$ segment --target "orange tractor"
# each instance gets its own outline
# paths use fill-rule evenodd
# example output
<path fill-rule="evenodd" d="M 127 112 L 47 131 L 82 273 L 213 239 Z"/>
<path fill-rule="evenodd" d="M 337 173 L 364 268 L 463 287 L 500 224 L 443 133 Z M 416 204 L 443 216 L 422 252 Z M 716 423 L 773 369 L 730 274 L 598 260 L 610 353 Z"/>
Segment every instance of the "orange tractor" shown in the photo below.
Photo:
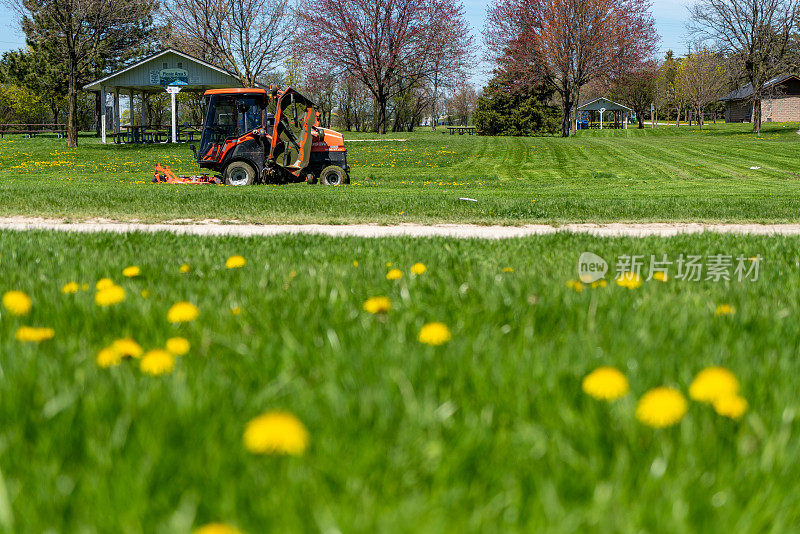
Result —
<path fill-rule="evenodd" d="M 209 89 L 204 95 L 206 113 L 201 135 L 199 148 L 192 146 L 199 166 L 219 173 L 219 177 L 199 176 L 177 176 L 167 167 L 157 166 L 153 182 L 180 183 L 224 183 L 228 185 L 246 185 L 262 183 L 285 183 L 305 181 L 310 184 L 341 185 L 350 183 L 346 151 L 342 134 L 319 126 L 318 114 L 312 102 L 292 88 L 266 90 L 257 88 Z"/>

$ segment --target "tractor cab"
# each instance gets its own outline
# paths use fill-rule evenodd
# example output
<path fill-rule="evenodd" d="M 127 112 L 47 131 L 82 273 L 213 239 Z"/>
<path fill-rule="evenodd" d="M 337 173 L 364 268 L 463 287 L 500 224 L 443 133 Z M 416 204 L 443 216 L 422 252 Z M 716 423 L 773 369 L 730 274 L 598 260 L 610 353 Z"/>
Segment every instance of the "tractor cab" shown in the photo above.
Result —
<path fill-rule="evenodd" d="M 341 134 L 332 130 L 319 127 L 318 115 L 312 102 L 292 88 L 281 90 L 274 88 L 269 92 L 259 88 L 208 90 L 204 96 L 206 109 L 197 160 L 201 167 L 221 173 L 226 185 L 243 185 L 257 183 L 283 183 L 301 181 L 334 185 L 349 183 L 349 167 L 346 161 L 346 152 Z"/>

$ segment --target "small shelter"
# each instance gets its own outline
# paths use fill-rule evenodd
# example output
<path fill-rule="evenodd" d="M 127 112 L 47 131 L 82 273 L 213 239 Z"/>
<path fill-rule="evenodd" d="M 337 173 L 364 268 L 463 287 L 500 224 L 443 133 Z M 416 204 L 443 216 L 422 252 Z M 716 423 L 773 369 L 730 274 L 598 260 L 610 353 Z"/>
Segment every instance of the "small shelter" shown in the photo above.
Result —
<path fill-rule="evenodd" d="M 167 132 L 153 131 L 152 125 L 144 124 L 146 115 L 146 94 L 164 93 L 179 90 L 201 93 L 208 89 L 218 88 L 241 87 L 240 81 L 225 70 L 174 49 L 167 49 L 148 57 L 122 70 L 83 86 L 84 90 L 96 93 L 98 97 L 99 134 L 105 144 L 109 128 L 117 142 L 124 137 L 131 142 L 142 142 L 147 139 L 152 140 L 162 132 L 167 139 Z M 130 124 L 125 126 L 126 134 L 122 134 L 123 127 L 121 123 L 120 94 L 128 97 L 131 111 Z M 142 98 L 141 112 L 137 118 L 134 113 L 134 99 L 137 95 Z M 174 119 L 170 138 L 175 142 L 178 134 Z M 172 116 L 176 116 L 175 101 L 173 97 Z M 107 103 L 110 95 L 112 100 L 111 107 Z"/>
<path fill-rule="evenodd" d="M 604 97 L 599 97 L 584 103 L 578 107 L 578 118 L 575 119 L 576 130 L 582 129 L 597 128 L 601 129 L 608 128 L 623 128 L 627 129 L 629 119 L 632 109 L 628 107 L 614 102 Z"/>

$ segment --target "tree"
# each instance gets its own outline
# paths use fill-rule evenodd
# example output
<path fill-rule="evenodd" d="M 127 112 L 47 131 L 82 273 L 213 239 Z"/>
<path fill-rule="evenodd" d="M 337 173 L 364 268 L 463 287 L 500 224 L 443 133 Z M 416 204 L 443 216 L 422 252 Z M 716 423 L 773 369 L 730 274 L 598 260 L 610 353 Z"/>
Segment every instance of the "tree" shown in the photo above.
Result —
<path fill-rule="evenodd" d="M 474 87 L 465 80 L 463 80 L 454 93 L 452 97 L 452 102 L 456 117 L 458 117 L 463 125 L 467 125 L 472 114 L 477 104 L 477 94 Z"/>
<path fill-rule="evenodd" d="M 724 67 L 720 57 L 706 48 L 699 47 L 694 52 L 690 52 L 680 63 L 678 67 L 675 82 L 681 94 L 685 96 L 696 112 L 698 125 L 702 128 L 703 124 L 703 112 L 708 105 L 717 101 L 726 92 L 727 84 Z"/>
<path fill-rule="evenodd" d="M 170 41 L 184 43 L 187 50 L 210 62 L 228 70 L 237 77 L 243 86 L 251 87 L 278 67 L 286 56 L 297 27 L 296 19 L 290 8 L 288 0 L 165 0 L 165 10 L 171 30 Z"/>
<path fill-rule="evenodd" d="M 559 131 L 559 108 L 546 104 L 552 99 L 553 91 L 550 87 L 543 84 L 535 86 L 513 82 L 507 74 L 501 71 L 495 71 L 495 75 L 483 90 L 483 94 L 478 98 L 473 117 L 474 124 L 481 133 L 488 135 L 528 136 L 535 134 L 553 134 Z"/>
<path fill-rule="evenodd" d="M 349 75 L 358 79 L 373 95 L 377 107 L 376 128 L 379 133 L 387 133 L 387 105 L 390 100 L 432 80 L 442 79 L 451 73 L 464 69 L 472 45 L 463 7 L 459 0 L 310 0 L 303 7 L 304 38 L 300 44 L 317 68 L 342 76 Z M 322 42 L 337 43 L 333 54 L 328 47 L 320 46 Z"/>
<path fill-rule="evenodd" d="M 611 92 L 614 98 L 633 109 L 638 120 L 638 128 L 642 130 L 645 126 L 645 119 L 649 110 L 655 103 L 659 72 L 658 65 L 655 61 L 649 60 L 621 72 L 616 76 L 612 84 Z"/>
<path fill-rule="evenodd" d="M 62 63 L 53 61 L 42 53 L 29 48 L 25 50 L 13 50 L 4 53 L 0 65 L 0 71 L 4 83 L 11 83 L 24 88 L 47 104 L 52 116 L 52 123 L 59 123 L 60 114 L 66 107 L 68 90 L 67 67 Z"/>
<path fill-rule="evenodd" d="M 710 41 L 722 52 L 734 59 L 741 79 L 747 80 L 752 87 L 753 117 L 753 132 L 760 132 L 762 120 L 761 103 L 767 81 L 786 70 L 786 59 L 790 49 L 793 31 L 798 20 L 799 0 L 753 0 L 745 2 L 738 0 L 699 0 L 690 10 L 692 18 L 692 28 L 695 35 Z"/>
<path fill-rule="evenodd" d="M 65 64 L 68 84 L 68 111 L 67 128 L 68 146 L 77 147 L 78 117 L 78 91 L 81 84 L 97 74 L 98 68 L 104 66 L 110 58 L 124 61 L 127 57 L 138 53 L 149 37 L 152 13 L 155 8 L 154 0 L 19 0 L 20 3 L 11 4 L 22 14 L 22 26 L 28 45 L 36 52 L 50 58 L 51 62 Z"/>
<path fill-rule="evenodd" d="M 568 137 L 571 127 L 570 117 L 574 107 L 576 115 L 582 87 L 593 79 L 604 76 L 618 66 L 634 65 L 653 55 L 658 38 L 648 0 L 500 0 L 489 8 L 484 36 L 489 57 L 517 79 L 529 84 L 548 83 L 561 97 L 562 113 L 561 136 Z"/>

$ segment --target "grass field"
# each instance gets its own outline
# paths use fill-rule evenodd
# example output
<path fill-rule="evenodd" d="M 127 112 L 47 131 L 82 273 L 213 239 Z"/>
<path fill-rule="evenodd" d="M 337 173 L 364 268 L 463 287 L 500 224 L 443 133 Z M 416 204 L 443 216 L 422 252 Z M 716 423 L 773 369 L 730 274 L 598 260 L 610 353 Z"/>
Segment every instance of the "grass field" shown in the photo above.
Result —
<path fill-rule="evenodd" d="M 750 133 L 748 125 L 719 125 L 703 129 L 664 127 L 655 130 L 591 131 L 569 139 L 450 136 L 428 131 L 390 135 L 406 142 L 350 142 L 348 147 L 353 185 L 334 189 L 302 185 L 245 188 L 186 187 L 148 184 L 154 164 L 160 161 L 184 173 L 198 172 L 187 146 L 102 146 L 92 137 L 82 138 L 79 150 L 66 150 L 63 139 L 28 139 L 8 136 L 0 142 L 0 215 L 38 215 L 78 219 L 100 217 L 123 220 L 219 219 L 270 223 L 433 222 L 462 222 L 500 224 L 624 221 L 739 221 L 778 222 L 797 221 L 800 210 L 800 137 L 797 124 L 768 124 L 759 136 Z M 345 134 L 348 140 L 376 137 L 368 134 Z M 460 196 L 478 199 L 477 203 L 459 201 Z"/>
<path fill-rule="evenodd" d="M 800 315 L 799 239 L 708 235 L 658 239 L 605 239 L 565 235 L 503 242 L 393 239 L 375 241 L 298 236 L 253 239 L 176 237 L 168 234 L 119 236 L 4 232 L 0 234 L 0 292 L 22 290 L 33 299 L 30 315 L 16 318 L 0 307 L 0 526 L 9 532 L 182 533 L 207 522 L 224 521 L 246 532 L 790 532 L 800 524 L 800 498 L 795 490 L 800 460 L 800 410 L 796 382 L 800 366 Z M 610 261 L 623 254 L 763 256 L 758 281 L 647 282 L 635 290 L 609 285 L 579 292 L 568 286 L 582 251 L 592 251 Z M 739 421 L 717 416 L 710 407 L 693 402 L 678 425 L 655 431 L 634 418 L 637 400 L 650 388 L 669 384 L 685 394 L 694 375 L 709 365 L 724 365 L 737 375 L 750 408 Z M 244 448 L 242 435 L 249 420 L 272 409 L 293 413 L 309 431 L 308 449 L 298 456 L 256 455 Z M 144 375 L 135 359 L 105 370 L 94 362 L 101 348 L 128 335 L 150 350 L 179 335 L 189 340 L 192 350 L 176 359 L 174 371 L 159 377 Z M 196 195 L 219 207 L 210 195 L 289 195 L 264 187 L 245 194 L 222 189 L 188 192 L 125 183 L 115 192 L 108 178 L 88 184 L 89 198 L 106 194 L 109 208 L 119 208 L 140 187 L 151 203 L 168 196 Z M 613 403 L 597 401 L 580 391 L 582 378 L 596 367 L 614 365 L 629 378 L 631 394 Z M 108 276 L 126 290 L 126 300 L 109 308 L 95 305 L 94 283 Z M 424 323 L 445 322 L 453 338 L 439 347 L 423 344 L 416 339 Z M 200 318 L 177 326 L 167 322 L 167 310 L 178 300 L 197 304 Z M 53 327 L 55 338 L 36 344 L 13 339 L 19 325 Z M 3 209 L 18 201 L 9 191 L 24 191 L 38 174 L 5 181 Z M 361 310 L 366 298 L 388 296 L 393 307 L 383 316 Z M 519 143 L 561 146 L 558 140 L 457 140 L 455 144 Z M 394 192 L 404 190 L 390 169 L 377 169 L 376 180 Z M 40 198 L 78 188 L 49 179 Z M 742 140 L 745 147 L 766 144 L 788 151 L 792 141 Z M 225 269 L 226 258 L 239 253 L 248 261 L 241 269 Z M 126 279 L 120 272 L 130 264 L 141 267 L 140 277 Z M 91 286 L 74 294 L 61 293 L 68 281 Z M 404 274 L 399 280 L 386 280 L 389 261 Z M 424 275 L 408 273 L 415 261 L 427 265 Z M 736 313 L 718 316 L 719 305 L 730 304 Z M 610 146 L 611 138 L 574 142 Z M 774 183 L 793 183 L 770 169 Z M 109 154 L 110 150 L 95 148 L 86 153 Z"/>

